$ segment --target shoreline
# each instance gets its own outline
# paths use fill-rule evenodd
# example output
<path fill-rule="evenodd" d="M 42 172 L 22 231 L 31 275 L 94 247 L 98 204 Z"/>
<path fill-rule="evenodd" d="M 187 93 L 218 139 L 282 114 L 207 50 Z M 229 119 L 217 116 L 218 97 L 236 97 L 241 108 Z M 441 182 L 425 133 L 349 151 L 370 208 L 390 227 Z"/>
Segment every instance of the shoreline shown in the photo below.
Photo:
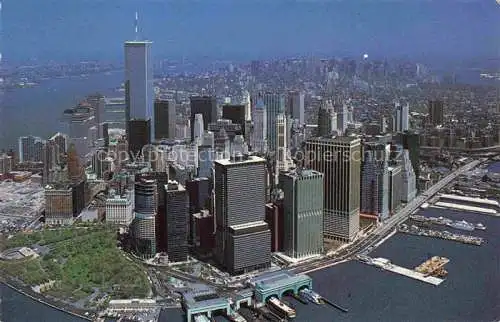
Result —
<path fill-rule="evenodd" d="M 4 279 L 3 278 L 0 282 L 0 283 L 21 294 L 28 297 L 33 300 L 37 302 L 62 312 L 84 320 L 91 321 L 93 319 L 87 316 L 81 315 L 75 312 L 70 311 L 65 308 L 55 305 L 57 304 L 49 303 L 50 300 L 46 299 L 42 294 L 40 297 L 35 296 L 34 294 L 30 294 L 30 292 L 24 290 L 20 287 L 14 285 L 10 282 Z"/>

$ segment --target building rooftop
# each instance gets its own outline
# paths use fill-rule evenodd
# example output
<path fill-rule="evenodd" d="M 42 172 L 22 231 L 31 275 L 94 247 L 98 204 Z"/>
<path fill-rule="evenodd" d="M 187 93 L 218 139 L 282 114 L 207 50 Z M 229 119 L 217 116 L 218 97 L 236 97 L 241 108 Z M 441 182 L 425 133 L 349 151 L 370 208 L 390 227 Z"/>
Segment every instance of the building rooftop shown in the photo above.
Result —
<path fill-rule="evenodd" d="M 309 276 L 302 274 L 296 275 L 290 272 L 285 270 L 286 271 L 278 271 L 265 274 L 256 277 L 250 280 L 250 284 L 257 288 L 264 289 L 270 288 L 281 287 L 288 285 L 292 283 L 311 280 Z"/>
<path fill-rule="evenodd" d="M 308 169 L 296 170 L 298 169 L 287 172 L 283 172 L 282 174 L 290 177 L 299 178 L 303 178 L 319 176 L 323 176 L 323 173 L 313 170 Z"/>
<path fill-rule="evenodd" d="M 232 229 L 237 230 L 245 229 L 253 227 L 257 227 L 267 225 L 267 223 L 263 221 L 259 221 L 255 222 L 252 222 L 236 225 L 231 226 Z"/>
<path fill-rule="evenodd" d="M 225 298 L 221 298 L 215 293 L 212 291 L 203 290 L 205 291 L 191 292 L 187 292 L 183 294 L 184 301 L 185 305 L 188 309 L 196 309 L 211 306 L 224 306 L 229 303 L 229 299 Z"/>
<path fill-rule="evenodd" d="M 354 144 L 360 144 L 361 140 L 359 137 L 355 136 L 325 136 L 323 137 L 311 138 L 306 141 L 307 142 L 319 142 L 332 143 L 349 144 L 353 145 Z"/>
<path fill-rule="evenodd" d="M 255 156 L 248 156 L 248 159 L 238 160 L 225 159 L 215 160 L 214 163 L 218 163 L 225 166 L 234 164 L 257 163 L 265 162 L 265 159 Z"/>
<path fill-rule="evenodd" d="M 135 40 L 131 41 L 125 41 L 125 45 L 136 46 L 150 44 L 154 43 L 153 42 L 148 40 Z"/>

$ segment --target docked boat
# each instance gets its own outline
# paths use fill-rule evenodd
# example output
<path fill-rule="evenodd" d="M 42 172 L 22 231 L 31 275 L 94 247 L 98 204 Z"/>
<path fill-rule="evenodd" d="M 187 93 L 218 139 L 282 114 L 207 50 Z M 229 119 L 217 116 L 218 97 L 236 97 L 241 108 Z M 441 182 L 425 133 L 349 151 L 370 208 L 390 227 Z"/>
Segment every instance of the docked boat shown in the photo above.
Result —
<path fill-rule="evenodd" d="M 450 224 L 447 225 L 453 228 L 462 230 L 467 231 L 472 231 L 476 228 L 475 227 L 474 225 L 463 220 L 461 221 L 454 222 Z"/>
<path fill-rule="evenodd" d="M 291 319 L 296 317 L 296 311 L 276 298 L 277 297 L 271 297 L 273 298 L 269 299 L 268 304 L 273 308 L 282 314 L 284 314 L 287 318 Z"/>
<path fill-rule="evenodd" d="M 316 304 L 323 304 L 323 301 L 320 295 L 315 292 L 308 289 L 304 289 L 299 292 L 300 296 L 309 301 Z"/>
<path fill-rule="evenodd" d="M 486 230 L 486 227 L 481 223 L 479 223 L 475 225 L 475 228 L 479 230 Z"/>

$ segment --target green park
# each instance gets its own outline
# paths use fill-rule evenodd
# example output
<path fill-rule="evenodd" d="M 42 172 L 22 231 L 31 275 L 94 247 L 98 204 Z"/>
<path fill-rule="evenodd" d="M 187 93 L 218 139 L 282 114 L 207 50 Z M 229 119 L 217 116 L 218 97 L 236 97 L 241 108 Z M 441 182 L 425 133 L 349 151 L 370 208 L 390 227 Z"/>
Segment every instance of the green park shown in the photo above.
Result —
<path fill-rule="evenodd" d="M 112 227 L 98 226 L 49 229 L 29 233 L 23 232 L 0 242 L 1 249 L 11 249 L 17 247 L 27 247 L 43 249 L 39 257 L 32 257 L 16 260 L 0 260 L 0 269 L 6 274 L 19 279 L 31 286 L 38 285 L 51 281 L 55 281 L 54 285 L 45 291 L 49 295 L 71 302 L 78 302 L 85 306 L 100 299 L 136 298 L 146 297 L 150 291 L 150 285 L 143 267 L 126 257 L 124 252 L 117 245 L 116 229 Z"/>

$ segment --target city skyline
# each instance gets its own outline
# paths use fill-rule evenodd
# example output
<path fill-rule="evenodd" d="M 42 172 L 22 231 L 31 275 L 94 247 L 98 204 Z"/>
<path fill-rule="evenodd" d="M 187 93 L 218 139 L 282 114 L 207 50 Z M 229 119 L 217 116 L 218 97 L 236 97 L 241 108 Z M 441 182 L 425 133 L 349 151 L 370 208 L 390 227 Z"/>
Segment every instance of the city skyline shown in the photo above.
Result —
<path fill-rule="evenodd" d="M 52 59 L 61 60 L 105 59 L 120 60 L 120 49 L 115 44 L 134 38 L 134 14 L 139 10 L 140 22 L 140 34 L 145 38 L 155 40 L 155 54 L 178 59 L 182 57 L 245 60 L 282 56 L 305 55 L 318 55 L 361 56 L 365 53 L 376 59 L 397 58 L 436 60 L 442 63 L 467 59 L 494 57 L 498 55 L 498 42 L 495 36 L 500 25 L 496 16 L 500 7 L 495 1 L 386 1 L 374 3 L 369 1 L 314 1 L 294 2 L 276 1 L 270 2 L 239 1 L 229 6 L 227 1 L 188 2 L 174 1 L 141 1 L 129 0 L 117 2 L 111 1 L 89 1 L 73 2 L 69 8 L 66 2 L 59 0 L 42 4 L 33 0 L 22 0 L 4 5 L 3 57 L 6 62 L 23 61 L 33 58 L 43 61 Z M 213 24 L 203 24 L 210 16 L 223 15 L 226 20 Z M 36 10 L 28 12 L 22 11 L 20 7 L 29 5 Z M 108 28 L 101 28 L 102 21 L 114 21 Z M 249 16 L 255 18 L 244 24 L 238 22 Z M 43 12 L 43 15 L 33 16 L 31 12 Z M 64 45 L 57 39 L 65 39 Z M 290 25 L 289 21 L 299 21 Z"/>

